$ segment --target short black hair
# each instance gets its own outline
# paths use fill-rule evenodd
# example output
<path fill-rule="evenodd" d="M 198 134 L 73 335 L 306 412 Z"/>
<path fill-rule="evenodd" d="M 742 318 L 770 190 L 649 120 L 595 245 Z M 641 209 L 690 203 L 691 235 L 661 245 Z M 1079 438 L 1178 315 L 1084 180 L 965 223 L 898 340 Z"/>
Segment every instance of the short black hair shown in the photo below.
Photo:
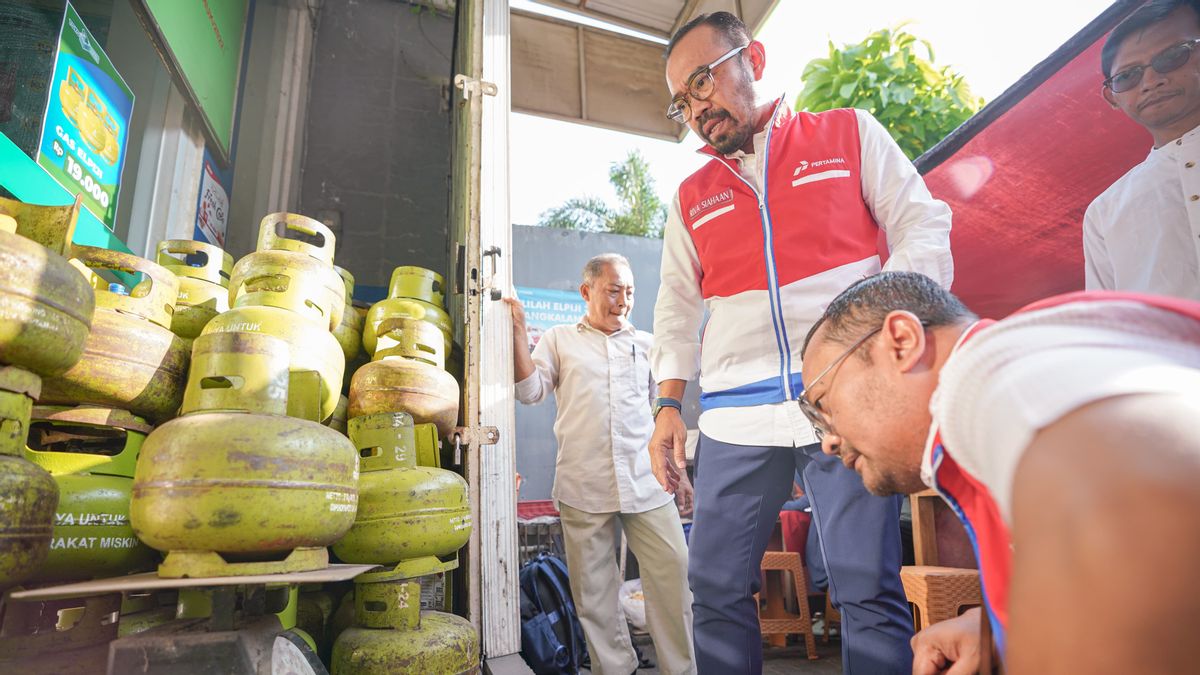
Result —
<path fill-rule="evenodd" d="M 711 13 L 701 14 L 684 24 L 671 38 L 666 49 L 666 54 L 668 58 L 679 41 L 692 30 L 700 26 L 710 26 L 723 36 L 730 48 L 750 43 L 754 40 L 746 24 L 735 15 L 725 10 Z"/>
<path fill-rule="evenodd" d="M 847 288 L 831 302 L 820 319 L 813 325 L 805 339 L 802 358 L 819 326 L 826 325 L 826 338 L 838 344 L 849 344 L 881 326 L 886 316 L 892 311 L 901 310 L 910 312 L 916 316 L 928 327 L 948 326 L 978 319 L 958 298 L 927 276 L 912 272 L 883 272 L 858 281 Z"/>
<path fill-rule="evenodd" d="M 1164 21 L 1177 10 L 1183 8 L 1190 8 L 1200 23 L 1200 0 L 1152 0 L 1134 11 L 1113 29 L 1103 45 L 1101 55 L 1101 69 L 1105 78 L 1111 77 L 1116 54 L 1121 45 L 1126 39 L 1152 25 Z"/>

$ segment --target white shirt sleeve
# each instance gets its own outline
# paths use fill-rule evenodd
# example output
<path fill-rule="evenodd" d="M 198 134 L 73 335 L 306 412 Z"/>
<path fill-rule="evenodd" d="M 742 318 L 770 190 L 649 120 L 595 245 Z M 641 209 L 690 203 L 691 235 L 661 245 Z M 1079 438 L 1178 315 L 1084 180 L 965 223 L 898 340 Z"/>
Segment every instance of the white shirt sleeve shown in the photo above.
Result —
<path fill-rule="evenodd" d="M 699 332 L 704 310 L 701 288 L 701 265 L 694 245 L 682 218 L 677 194 L 668 213 L 664 229 L 660 287 L 654 311 L 654 346 L 651 352 L 651 369 L 656 382 L 674 379 L 694 380 L 700 371 L 700 345 Z"/>
<path fill-rule="evenodd" d="M 1107 248 L 1103 235 L 1099 232 L 1099 224 L 1101 217 L 1096 213 L 1097 209 L 1094 201 L 1085 212 L 1083 224 L 1083 248 L 1085 264 L 1085 289 L 1090 290 L 1115 290 L 1115 283 L 1111 261 L 1108 255 Z"/>
<path fill-rule="evenodd" d="M 951 210 L 945 202 L 933 198 L 919 173 L 884 127 L 868 111 L 856 110 L 859 124 L 861 152 L 861 174 L 863 198 L 879 226 L 885 231 L 890 257 L 882 269 L 918 272 L 929 276 L 945 288 L 949 288 L 953 280 L 953 261 L 950 248 Z"/>
<path fill-rule="evenodd" d="M 542 335 L 532 354 L 532 359 L 535 367 L 534 372 L 524 379 L 515 384 L 515 396 L 522 404 L 537 404 L 544 400 L 548 394 L 557 388 L 558 382 L 559 361 L 557 350 L 557 342 L 554 329 L 550 329 Z"/>

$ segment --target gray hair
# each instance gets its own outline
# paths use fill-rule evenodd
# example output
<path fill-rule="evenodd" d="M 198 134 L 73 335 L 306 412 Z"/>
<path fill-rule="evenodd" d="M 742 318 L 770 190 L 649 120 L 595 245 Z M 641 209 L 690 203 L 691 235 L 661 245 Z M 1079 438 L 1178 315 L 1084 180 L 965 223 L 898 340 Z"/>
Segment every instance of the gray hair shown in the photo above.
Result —
<path fill-rule="evenodd" d="M 603 253 L 595 256 L 588 260 L 583 269 L 583 281 L 586 285 L 591 286 L 597 277 L 603 273 L 605 267 L 609 265 L 622 265 L 631 268 L 629 261 L 624 256 L 617 253 Z"/>

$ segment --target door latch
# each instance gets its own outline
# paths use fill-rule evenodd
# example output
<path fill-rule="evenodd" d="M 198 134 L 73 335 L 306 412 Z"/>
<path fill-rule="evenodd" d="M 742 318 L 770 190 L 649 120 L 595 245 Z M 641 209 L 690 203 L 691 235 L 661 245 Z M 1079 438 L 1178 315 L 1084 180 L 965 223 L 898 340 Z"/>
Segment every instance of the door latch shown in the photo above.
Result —
<path fill-rule="evenodd" d="M 489 82 L 472 78 L 462 74 L 457 74 L 454 79 L 454 85 L 463 91 L 463 99 L 469 99 L 472 94 L 494 96 L 498 95 L 498 88 L 496 84 Z"/>

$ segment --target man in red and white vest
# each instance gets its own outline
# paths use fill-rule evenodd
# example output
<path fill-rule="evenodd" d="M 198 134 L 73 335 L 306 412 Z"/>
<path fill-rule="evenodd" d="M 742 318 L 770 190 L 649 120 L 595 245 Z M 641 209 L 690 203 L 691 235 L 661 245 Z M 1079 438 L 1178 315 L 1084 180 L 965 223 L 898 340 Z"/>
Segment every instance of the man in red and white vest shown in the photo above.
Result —
<path fill-rule="evenodd" d="M 854 284 L 832 302 L 807 339 L 803 374 L 807 387 L 799 404 L 822 436 L 823 449 L 860 473 L 867 488 L 878 495 L 912 493 L 933 486 L 963 522 L 978 559 L 987 617 L 1010 674 L 1195 673 L 1195 640 L 1200 631 L 1200 322 L 1200 303 L 1181 299 L 1103 291 L 1065 294 L 1035 303 L 998 322 L 979 319 L 936 283 L 920 274 L 886 272 Z M 979 660 L 979 609 L 931 627 L 914 638 L 914 674 L 974 673 Z"/>
<path fill-rule="evenodd" d="M 761 670 L 761 638 L 754 599 L 763 552 L 798 470 L 810 503 L 828 589 L 842 616 L 844 669 L 853 675 L 908 673 L 912 624 L 900 581 L 899 499 L 868 495 L 859 477 L 820 451 L 814 431 L 795 404 L 802 387 L 800 340 L 830 300 L 849 284 L 882 268 L 924 272 L 948 287 L 952 280 L 949 207 L 931 197 L 918 173 L 884 128 L 867 111 L 844 109 L 814 114 L 791 112 L 785 99 L 757 100 L 754 88 L 766 65 L 765 49 L 731 13 L 704 14 L 679 29 L 667 49 L 666 80 L 673 99 L 667 116 L 689 126 L 708 146 L 700 150 L 708 162 L 681 184 L 665 225 L 660 290 L 655 308 L 653 370 L 660 392 L 650 449 L 655 476 L 671 492 L 684 468 L 685 429 L 678 410 L 687 381 L 699 376 L 701 408 L 689 574 L 692 587 L 697 666 L 701 673 L 755 673 Z M 878 241 L 885 240 L 889 258 L 882 266 Z"/>

